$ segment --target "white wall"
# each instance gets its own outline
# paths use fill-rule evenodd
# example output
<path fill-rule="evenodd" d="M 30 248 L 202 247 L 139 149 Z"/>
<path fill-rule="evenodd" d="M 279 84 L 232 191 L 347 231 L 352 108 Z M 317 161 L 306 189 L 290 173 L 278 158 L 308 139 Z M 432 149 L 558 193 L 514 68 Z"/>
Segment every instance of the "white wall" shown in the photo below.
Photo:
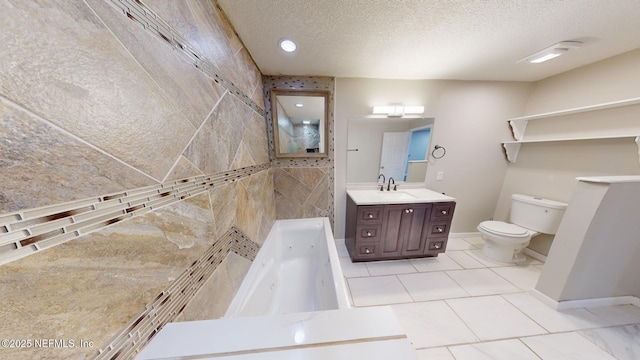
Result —
<path fill-rule="evenodd" d="M 578 176 L 623 175 L 640 174 L 638 149 L 632 138 L 611 140 L 598 140 L 552 143 L 530 144 L 522 146 L 516 163 L 509 165 L 494 217 L 500 220 L 508 219 L 511 193 L 521 193 L 568 202 L 576 186 Z M 640 49 L 534 83 L 527 101 L 525 115 L 547 112 L 631 98 L 640 96 Z M 616 109 L 530 122 L 528 132 L 542 134 L 557 131 L 582 133 L 614 131 L 618 129 L 640 134 L 640 105 Z M 553 237 L 544 235 L 533 239 L 529 248 L 547 255 Z M 569 123 L 571 127 L 562 127 L 562 123 Z"/>
<path fill-rule="evenodd" d="M 335 105 L 335 235 L 338 239 L 344 236 L 345 207 L 346 201 L 347 138 L 348 120 L 370 115 L 373 105 L 400 104 L 420 104 L 425 106 L 425 117 L 435 118 L 430 146 L 431 150 L 436 144 L 446 147 L 447 153 L 444 158 L 437 160 L 431 159 L 425 183 L 428 188 L 455 197 L 457 205 L 452 226 L 452 232 L 475 232 L 477 224 L 492 217 L 506 171 L 507 165 L 500 142 L 512 139 L 506 119 L 523 113 L 530 87 L 529 83 L 422 80 L 396 80 L 337 78 L 336 82 Z M 444 171 L 444 178 L 441 182 L 435 179 L 438 171 Z"/>

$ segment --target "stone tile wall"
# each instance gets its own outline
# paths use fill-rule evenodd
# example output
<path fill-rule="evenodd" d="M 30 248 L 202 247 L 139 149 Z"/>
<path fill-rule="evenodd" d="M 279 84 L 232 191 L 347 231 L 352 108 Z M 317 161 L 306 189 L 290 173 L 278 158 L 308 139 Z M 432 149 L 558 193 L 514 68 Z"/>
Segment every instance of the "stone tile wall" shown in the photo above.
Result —
<path fill-rule="evenodd" d="M 58 346 L 74 339 L 76 347 L 0 349 L 0 359 L 80 359 L 88 357 L 129 358 L 167 321 L 219 317 L 250 265 L 251 254 L 264 240 L 275 219 L 274 171 L 270 169 L 261 74 L 214 0 L 58 0 L 36 1 L 9 0 L 0 2 L 0 120 L 0 263 L 0 300 L 0 337 L 7 339 L 53 339 Z M 205 265 L 187 292 L 172 288 L 191 278 L 197 261 Z M 91 346 L 80 346 L 80 340 L 91 342 Z"/>
<path fill-rule="evenodd" d="M 263 76 L 265 107 L 269 140 L 269 146 L 275 193 L 276 215 L 277 219 L 309 218 L 314 217 L 329 217 L 333 227 L 334 213 L 334 145 L 333 124 L 334 120 L 333 109 L 334 79 L 327 77 L 273 76 Z M 274 142 L 270 100 L 271 96 L 270 89 L 303 90 L 318 90 L 329 91 L 330 111 L 328 115 L 328 156 L 324 158 L 297 158 L 287 159 L 275 158 Z"/>

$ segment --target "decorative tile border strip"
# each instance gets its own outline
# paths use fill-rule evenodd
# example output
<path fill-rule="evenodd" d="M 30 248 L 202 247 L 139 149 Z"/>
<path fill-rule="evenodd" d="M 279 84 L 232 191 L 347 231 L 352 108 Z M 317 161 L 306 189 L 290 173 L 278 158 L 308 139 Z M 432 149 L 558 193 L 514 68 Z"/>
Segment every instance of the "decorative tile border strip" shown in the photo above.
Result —
<path fill-rule="evenodd" d="M 255 259 L 261 246 L 254 242 L 240 231 L 234 228 L 235 236 L 231 244 L 231 250 L 235 253 L 252 261 Z"/>
<path fill-rule="evenodd" d="M 116 8 L 122 11 L 123 14 L 147 31 L 172 46 L 184 59 L 192 64 L 198 69 L 213 79 L 215 82 L 220 84 L 259 114 L 265 117 L 265 111 L 261 108 L 249 97 L 234 84 L 223 76 L 212 62 L 208 60 L 205 56 L 194 47 L 177 31 L 170 26 L 156 14 L 138 0 L 111 0 L 110 3 Z"/>
<path fill-rule="evenodd" d="M 14 212 L 0 215 L 0 265 L 10 262 L 71 240 L 116 223 L 205 192 L 214 187 L 238 180 L 269 168 L 269 164 L 262 164 L 209 175 L 197 176 L 159 184 L 66 203 Z"/>
<path fill-rule="evenodd" d="M 161 330 L 163 326 L 172 321 L 182 312 L 190 301 L 231 251 L 235 252 L 253 261 L 260 246 L 233 227 L 218 239 L 201 258 L 197 260 L 171 284 L 164 290 L 150 303 L 146 305 L 144 310 L 136 316 L 102 348 L 94 355 L 92 359 L 127 359 L 132 358 L 143 349 L 156 334 Z M 243 250 L 238 253 L 238 248 Z"/>

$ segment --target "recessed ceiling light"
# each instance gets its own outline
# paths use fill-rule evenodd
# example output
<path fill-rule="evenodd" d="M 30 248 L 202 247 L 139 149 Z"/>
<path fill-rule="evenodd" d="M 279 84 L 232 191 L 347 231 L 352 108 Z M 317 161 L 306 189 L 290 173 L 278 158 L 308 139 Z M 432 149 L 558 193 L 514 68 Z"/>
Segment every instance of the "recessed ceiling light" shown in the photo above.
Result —
<path fill-rule="evenodd" d="M 301 103 L 296 103 L 295 106 L 298 107 L 303 107 L 303 104 Z"/>
<path fill-rule="evenodd" d="M 295 51 L 297 47 L 297 46 L 292 40 L 288 39 L 281 39 L 279 43 L 280 48 L 284 51 L 290 53 Z"/>
<path fill-rule="evenodd" d="M 522 59 L 517 62 L 518 63 L 526 62 L 535 64 L 544 62 L 552 59 L 562 55 L 573 49 L 581 47 L 582 43 L 577 41 L 565 41 L 553 45 L 541 50 Z"/>

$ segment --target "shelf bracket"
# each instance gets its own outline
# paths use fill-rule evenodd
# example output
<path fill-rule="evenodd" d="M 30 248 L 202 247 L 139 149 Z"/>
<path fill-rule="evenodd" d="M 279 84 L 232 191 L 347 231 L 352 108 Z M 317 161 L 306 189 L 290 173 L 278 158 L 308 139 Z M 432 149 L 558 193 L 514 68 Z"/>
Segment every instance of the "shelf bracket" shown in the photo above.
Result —
<path fill-rule="evenodd" d="M 510 119 L 509 124 L 512 130 L 513 135 L 515 139 L 515 140 L 519 141 L 523 140 L 524 135 L 528 122 L 527 120 L 511 120 Z"/>
<path fill-rule="evenodd" d="M 503 146 L 506 152 L 506 156 L 508 161 L 512 163 L 515 163 L 520 149 L 521 144 L 519 143 L 503 143 Z"/>

